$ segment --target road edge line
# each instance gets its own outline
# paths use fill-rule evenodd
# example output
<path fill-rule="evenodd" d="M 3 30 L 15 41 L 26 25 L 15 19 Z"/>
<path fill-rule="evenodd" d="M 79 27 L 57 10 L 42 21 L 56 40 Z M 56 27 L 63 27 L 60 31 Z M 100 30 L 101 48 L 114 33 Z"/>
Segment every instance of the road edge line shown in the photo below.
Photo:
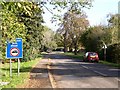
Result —
<path fill-rule="evenodd" d="M 50 61 L 49 59 L 47 66 L 49 79 L 51 83 L 52 87 L 53 88 L 57 88 L 57 85 L 53 77 L 53 76 L 50 71 L 51 67 L 50 66 Z"/>

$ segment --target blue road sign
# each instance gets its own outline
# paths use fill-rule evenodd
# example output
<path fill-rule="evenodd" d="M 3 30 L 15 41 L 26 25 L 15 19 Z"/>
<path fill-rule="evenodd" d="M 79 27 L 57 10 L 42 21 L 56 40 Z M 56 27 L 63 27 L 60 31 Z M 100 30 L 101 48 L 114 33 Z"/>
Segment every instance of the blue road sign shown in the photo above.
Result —
<path fill-rule="evenodd" d="M 6 58 L 12 59 L 13 58 L 22 58 L 23 56 L 23 47 L 22 49 L 23 45 L 22 42 L 22 38 L 16 38 L 16 42 L 14 43 L 7 42 L 9 43 L 7 43 L 6 54 Z"/>

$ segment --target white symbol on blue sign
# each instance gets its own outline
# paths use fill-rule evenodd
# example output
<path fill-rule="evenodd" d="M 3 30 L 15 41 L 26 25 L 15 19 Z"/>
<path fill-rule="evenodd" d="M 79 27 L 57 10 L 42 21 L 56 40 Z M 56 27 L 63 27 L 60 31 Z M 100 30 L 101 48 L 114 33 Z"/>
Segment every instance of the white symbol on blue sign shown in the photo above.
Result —
<path fill-rule="evenodd" d="M 16 58 L 22 58 L 23 56 L 22 42 L 22 39 L 20 38 L 16 38 L 16 43 L 8 43 L 10 42 L 7 43 L 6 54 L 6 58 L 11 58 L 9 59 Z"/>

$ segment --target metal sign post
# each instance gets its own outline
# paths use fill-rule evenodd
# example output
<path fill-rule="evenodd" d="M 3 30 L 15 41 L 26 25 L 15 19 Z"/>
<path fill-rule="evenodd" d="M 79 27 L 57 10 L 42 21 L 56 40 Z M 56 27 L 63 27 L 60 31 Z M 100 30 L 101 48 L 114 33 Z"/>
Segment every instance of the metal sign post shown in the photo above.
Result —
<path fill-rule="evenodd" d="M 20 73 L 20 58 L 24 57 L 23 56 L 23 44 L 22 46 L 23 42 L 22 44 L 22 38 L 16 38 L 16 42 L 14 43 L 7 42 L 9 43 L 7 43 L 6 54 L 6 58 L 10 59 L 10 78 L 12 75 L 12 63 L 11 59 L 18 59 L 18 66 L 17 64 L 18 70 L 18 77 Z"/>
<path fill-rule="evenodd" d="M 10 77 L 12 77 L 12 62 L 10 58 Z"/>
<path fill-rule="evenodd" d="M 20 59 L 18 57 L 18 77 L 20 73 Z"/>

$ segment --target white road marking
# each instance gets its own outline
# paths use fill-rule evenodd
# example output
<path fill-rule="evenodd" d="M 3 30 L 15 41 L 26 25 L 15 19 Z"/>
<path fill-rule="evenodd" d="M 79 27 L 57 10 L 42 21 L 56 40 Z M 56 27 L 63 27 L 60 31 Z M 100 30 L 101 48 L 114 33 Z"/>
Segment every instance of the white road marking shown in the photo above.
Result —
<path fill-rule="evenodd" d="M 94 72 L 99 74 L 105 77 L 108 75 L 102 73 L 95 70 L 93 70 L 86 66 L 82 65 L 80 65 L 86 69 L 91 70 Z M 120 82 L 120 79 L 118 78 L 113 78 L 115 79 Z"/>
<path fill-rule="evenodd" d="M 81 65 L 83 67 L 87 69 L 90 69 L 88 67 Z"/>
<path fill-rule="evenodd" d="M 102 73 L 95 70 L 93 70 L 86 66 L 82 65 L 80 65 L 86 69 L 91 70 L 94 72 L 103 76 L 107 76 L 107 75 Z"/>
<path fill-rule="evenodd" d="M 57 85 L 53 77 L 53 76 L 50 71 L 51 67 L 50 68 L 51 62 L 51 61 L 52 60 L 48 59 L 48 65 L 47 66 L 49 78 L 52 86 L 52 88 L 57 88 Z"/>
<path fill-rule="evenodd" d="M 102 73 L 95 70 L 92 71 L 96 73 L 97 73 L 103 76 L 107 76 L 107 75 Z"/>

